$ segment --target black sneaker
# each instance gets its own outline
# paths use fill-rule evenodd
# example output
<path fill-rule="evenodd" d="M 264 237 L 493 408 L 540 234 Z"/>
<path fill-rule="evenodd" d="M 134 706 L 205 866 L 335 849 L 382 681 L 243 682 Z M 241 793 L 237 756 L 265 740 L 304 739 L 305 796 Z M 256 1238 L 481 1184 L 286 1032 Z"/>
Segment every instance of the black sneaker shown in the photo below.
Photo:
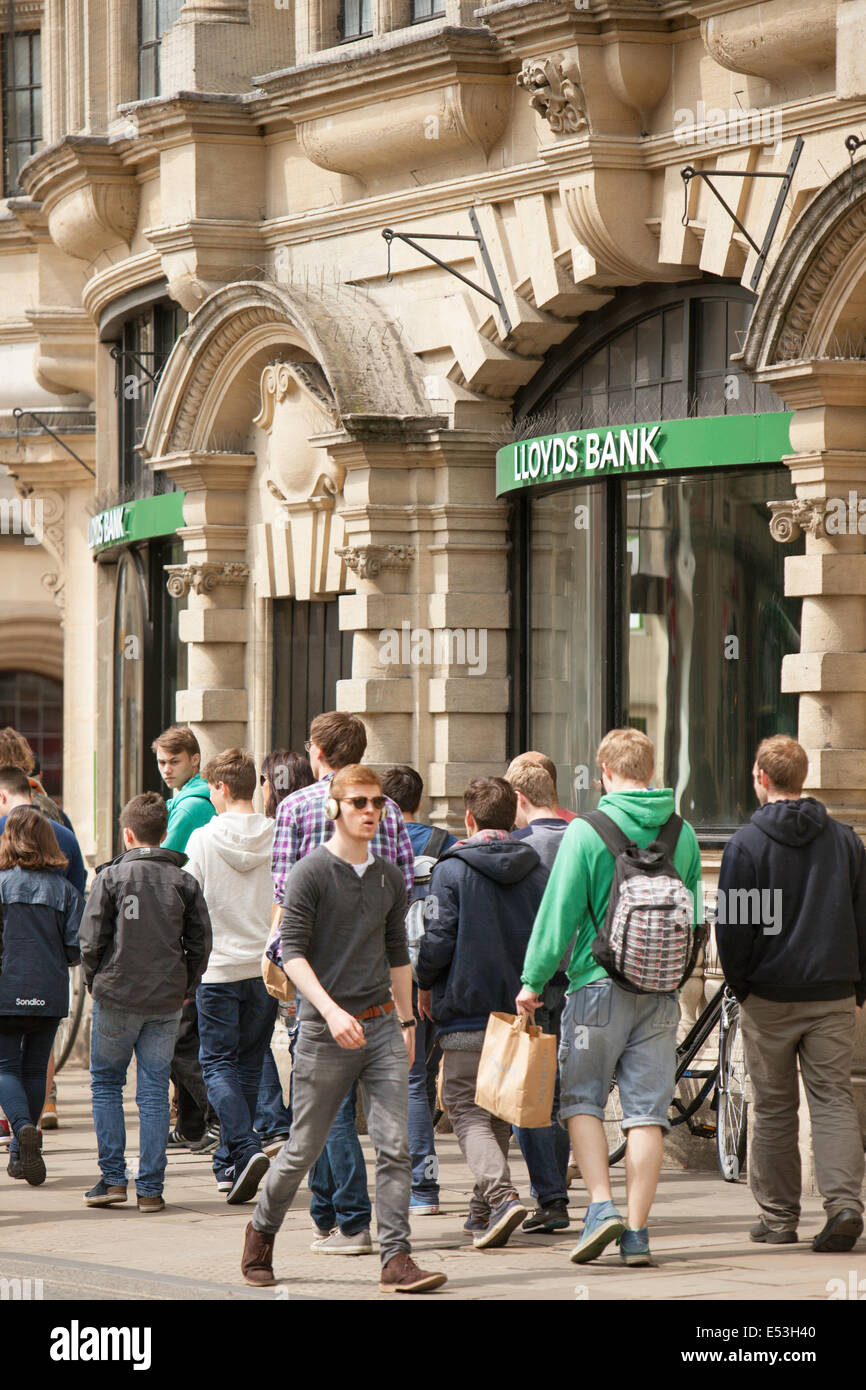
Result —
<path fill-rule="evenodd" d="M 788 1244 L 797 1243 L 798 1238 L 796 1229 L 780 1230 L 768 1228 L 762 1220 L 750 1228 L 749 1239 L 759 1243 L 780 1244 Z"/>
<path fill-rule="evenodd" d="M 23 1177 L 31 1186 L 41 1185 L 46 1180 L 46 1168 L 40 1149 L 40 1137 L 35 1125 L 24 1125 L 17 1135 L 19 1147 L 19 1160 Z"/>
<path fill-rule="evenodd" d="M 84 1194 L 85 1204 L 90 1207 L 106 1207 L 126 1202 L 127 1198 L 127 1185 L 108 1185 L 101 1177 L 94 1187 Z"/>
<path fill-rule="evenodd" d="M 843 1209 L 827 1221 L 824 1227 L 812 1240 L 812 1250 L 818 1252 L 845 1252 L 850 1251 L 863 1231 L 863 1219 L 859 1212 L 853 1209 Z"/>
<path fill-rule="evenodd" d="M 191 1147 L 190 1142 L 180 1135 L 177 1128 L 170 1130 L 166 1144 L 166 1152 L 183 1150 Z"/>
<path fill-rule="evenodd" d="M 220 1141 L 220 1132 L 219 1127 L 208 1127 L 200 1139 L 188 1143 L 187 1146 L 190 1152 L 197 1153 L 205 1153 L 213 1151 L 218 1145 Z"/>
<path fill-rule="evenodd" d="M 20 1160 L 16 1159 L 14 1160 L 10 1158 L 7 1168 L 7 1173 L 11 1178 L 23 1180 L 24 1176 Z"/>
<path fill-rule="evenodd" d="M 234 1182 L 226 1197 L 227 1204 L 239 1204 L 249 1201 L 255 1196 L 261 1181 L 270 1166 L 269 1160 L 263 1152 L 253 1154 L 242 1166 L 236 1167 Z"/>
<path fill-rule="evenodd" d="M 530 1233 L 551 1233 L 568 1228 L 570 1221 L 567 1202 L 563 1200 L 557 1200 L 545 1206 L 539 1205 L 522 1224 L 522 1231 Z"/>

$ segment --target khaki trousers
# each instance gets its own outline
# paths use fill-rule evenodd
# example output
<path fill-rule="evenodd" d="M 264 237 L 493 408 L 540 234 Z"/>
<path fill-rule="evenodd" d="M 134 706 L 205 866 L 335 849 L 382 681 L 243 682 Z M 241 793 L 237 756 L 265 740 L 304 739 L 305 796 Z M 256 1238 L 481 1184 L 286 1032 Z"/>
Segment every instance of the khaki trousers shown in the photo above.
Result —
<path fill-rule="evenodd" d="M 864 1152 L 851 1081 L 856 1014 L 854 998 L 824 1001 L 778 1002 L 749 995 L 741 1008 L 741 1022 L 752 1097 L 749 1112 L 751 1139 L 748 1162 L 750 1185 L 768 1229 L 795 1230 L 800 1214 L 801 1174 L 798 1134 L 799 1090 L 797 1072 L 798 1058 L 809 1107 L 817 1184 L 829 1219 L 845 1208 L 862 1212 L 861 1187 L 864 1174 Z"/>
<path fill-rule="evenodd" d="M 511 1136 L 511 1125 L 475 1104 L 476 1081 L 481 1052 L 477 1051 L 443 1050 L 443 1099 L 465 1160 L 476 1181 L 470 1204 L 470 1213 L 475 1219 L 488 1221 L 491 1213 L 508 1201 L 516 1200 L 517 1195 L 509 1168 L 507 1155 Z"/>

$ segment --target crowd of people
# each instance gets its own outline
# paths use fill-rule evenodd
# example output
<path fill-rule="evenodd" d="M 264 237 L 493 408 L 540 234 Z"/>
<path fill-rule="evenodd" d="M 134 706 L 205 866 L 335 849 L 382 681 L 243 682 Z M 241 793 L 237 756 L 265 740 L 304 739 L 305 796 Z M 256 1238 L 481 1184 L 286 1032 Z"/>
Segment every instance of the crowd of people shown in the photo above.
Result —
<path fill-rule="evenodd" d="M 420 1269 L 412 1259 L 410 1222 L 441 1211 L 434 1119 L 437 1089 L 474 1182 L 464 1228 L 479 1251 L 503 1246 L 518 1227 L 530 1234 L 567 1230 L 570 1156 L 589 1198 L 573 1262 L 594 1261 L 615 1241 L 626 1266 L 650 1266 L 649 1218 L 659 1179 L 674 1083 L 679 987 L 693 964 L 702 866 L 697 835 L 676 813 L 672 790 L 653 787 L 654 745 L 636 728 L 612 729 L 597 748 L 599 810 L 583 817 L 559 807 L 554 763 L 541 752 L 523 752 L 498 776 L 476 778 L 465 788 L 463 838 L 419 819 L 425 788 L 415 768 L 365 766 L 366 729 L 355 715 L 330 711 L 313 719 L 304 754 L 277 749 L 258 769 L 250 752 L 229 748 L 204 764 L 192 730 L 172 725 L 152 749 L 171 798 L 141 792 L 121 810 L 119 855 L 97 870 L 86 898 L 83 861 L 72 828 L 41 788 L 28 744 L 12 730 L 0 731 L 0 1102 L 10 1140 L 8 1175 L 37 1187 L 47 1178 L 40 1131 L 50 1123 L 52 1040 L 68 1008 L 68 967 L 80 960 L 92 1003 L 90 1075 L 99 1178 L 83 1197 L 87 1207 L 110 1207 L 129 1200 L 122 1088 L 134 1058 L 140 1122 L 136 1201 L 143 1215 L 163 1211 L 167 1155 L 178 1148 L 209 1156 L 216 1188 L 230 1205 L 257 1202 L 244 1234 L 241 1274 L 253 1286 L 273 1284 L 275 1237 L 306 1176 L 316 1254 L 352 1256 L 372 1252 L 372 1207 L 357 1122 L 359 1099 L 375 1154 L 375 1206 L 383 1291 L 425 1293 L 445 1283 L 445 1273 Z M 719 918 L 717 941 L 722 968 L 740 1003 L 753 1094 L 749 1175 L 761 1218 L 749 1233 L 756 1242 L 794 1242 L 800 1211 L 797 1066 L 806 1088 L 826 1222 L 811 1244 L 815 1251 L 849 1250 L 862 1232 L 863 1146 L 851 1086 L 855 1016 L 866 995 L 866 854 L 858 837 L 803 791 L 809 764 L 799 743 L 780 735 L 759 744 L 753 771 L 758 810 L 724 850 L 719 892 L 782 893 L 782 923 Z M 517 1010 L 559 1039 L 551 1123 L 516 1128 L 477 1103 L 476 1086 L 489 1015 Z M 627 1138 L 625 1211 L 613 1199 L 603 1119 L 615 1076 Z M 685 969 L 654 957 L 652 942 L 676 928 L 672 882 L 687 890 Z M 288 1028 L 292 1075 L 287 1097 L 270 1047 L 279 1020 Z M 534 1207 L 522 1202 L 508 1160 L 512 1136 L 526 1161 Z M 624 922 L 632 954 L 608 955 Z"/>

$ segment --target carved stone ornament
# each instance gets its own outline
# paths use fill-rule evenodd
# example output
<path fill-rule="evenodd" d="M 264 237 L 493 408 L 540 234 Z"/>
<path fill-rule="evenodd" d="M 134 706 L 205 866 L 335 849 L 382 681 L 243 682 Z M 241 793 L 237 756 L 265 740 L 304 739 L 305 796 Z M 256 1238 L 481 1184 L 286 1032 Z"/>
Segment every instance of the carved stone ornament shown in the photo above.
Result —
<path fill-rule="evenodd" d="M 586 103 L 578 81 L 579 75 L 576 64 L 564 58 L 560 52 L 545 58 L 525 59 L 516 83 L 531 94 L 530 105 L 545 119 L 556 134 L 572 134 L 588 129 Z"/>
<path fill-rule="evenodd" d="M 796 540 L 804 530 L 816 537 L 824 536 L 824 516 L 827 503 L 821 499 L 793 499 L 781 501 L 771 501 L 766 503 L 772 514 L 769 525 L 771 535 L 776 542 L 787 543 Z"/>
<path fill-rule="evenodd" d="M 168 576 L 167 585 L 168 593 L 175 598 L 181 598 L 187 595 L 191 590 L 198 595 L 211 593 L 220 585 L 243 585 L 249 577 L 249 567 L 246 563 L 238 562 L 221 563 L 215 562 L 200 562 L 184 565 L 170 565 L 164 567 Z"/>
<path fill-rule="evenodd" d="M 335 553 L 342 558 L 346 566 L 361 579 L 376 578 L 382 569 L 407 570 L 415 554 L 415 547 L 405 545 L 368 545 L 359 547 L 349 546 L 336 549 Z"/>

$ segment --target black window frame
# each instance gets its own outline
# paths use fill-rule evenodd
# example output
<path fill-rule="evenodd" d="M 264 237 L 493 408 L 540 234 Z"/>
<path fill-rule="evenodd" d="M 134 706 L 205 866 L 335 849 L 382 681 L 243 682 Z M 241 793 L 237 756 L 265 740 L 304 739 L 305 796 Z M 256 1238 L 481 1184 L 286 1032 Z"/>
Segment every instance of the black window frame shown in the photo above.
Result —
<path fill-rule="evenodd" d="M 0 85 L 2 89 L 2 122 L 3 198 L 13 197 L 23 193 L 18 177 L 21 167 L 37 150 L 43 139 L 41 94 L 42 90 L 42 62 L 41 29 L 26 29 L 4 34 L 0 38 Z M 29 82 L 17 85 L 14 79 L 16 63 L 15 48 L 23 40 L 27 40 Z M 28 93 L 28 115 L 30 130 L 26 136 L 19 135 L 15 97 L 22 92 Z M 26 151 L 23 158 L 15 158 L 14 167 L 10 164 L 10 156 L 13 149 L 19 153 Z M 38 119 L 34 107 L 35 95 L 40 93 Z M 34 63 L 34 39 L 38 45 L 38 56 Z M 34 68 L 38 68 L 38 80 L 34 81 Z"/>
<path fill-rule="evenodd" d="M 118 458 L 117 471 L 118 495 L 126 500 L 173 491 L 175 484 L 161 473 L 156 473 L 145 467 L 138 449 L 156 391 L 159 375 L 188 320 L 186 313 L 174 300 L 164 297 L 136 310 L 124 319 L 114 350 L 116 365 L 115 392 L 118 405 Z M 135 378 L 138 384 L 134 392 L 129 385 L 130 378 Z"/>
<path fill-rule="evenodd" d="M 178 19 L 183 0 L 152 0 L 155 12 L 155 36 L 143 41 L 143 7 L 147 0 L 137 0 L 137 26 L 138 100 L 151 99 L 162 95 L 161 86 L 160 51 L 162 39 L 165 33 Z M 153 54 L 153 91 L 145 91 L 143 79 L 143 57 Z"/>
<path fill-rule="evenodd" d="M 343 44 L 353 42 L 373 36 L 373 23 L 372 0 L 341 0 L 338 18 L 339 43 Z M 349 30 L 349 23 L 354 22 L 354 18 L 350 21 L 349 12 L 351 7 L 352 12 L 357 10 L 357 29 Z M 369 21 L 369 28 L 362 28 L 365 15 L 365 7 Z"/>

